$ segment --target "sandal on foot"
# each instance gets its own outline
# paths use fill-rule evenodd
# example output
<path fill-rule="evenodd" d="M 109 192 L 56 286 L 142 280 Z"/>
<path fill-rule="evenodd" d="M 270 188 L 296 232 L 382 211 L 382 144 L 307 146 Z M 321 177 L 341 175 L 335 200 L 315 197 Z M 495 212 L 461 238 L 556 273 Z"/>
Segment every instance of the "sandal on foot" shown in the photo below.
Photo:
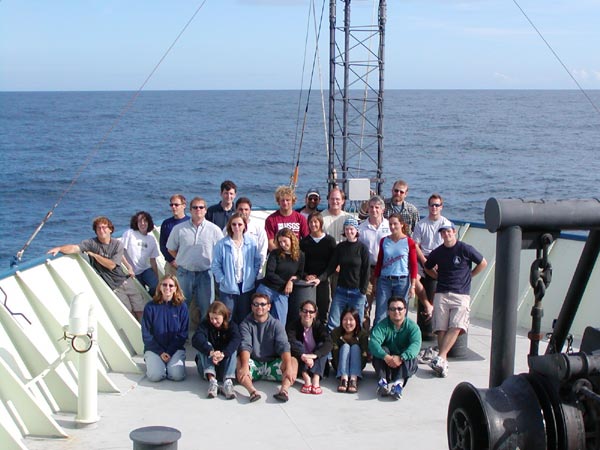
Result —
<path fill-rule="evenodd" d="M 350 380 L 348 384 L 347 392 L 350 393 L 356 393 L 358 390 L 357 384 L 357 380 Z"/>
<path fill-rule="evenodd" d="M 250 401 L 251 403 L 260 400 L 261 396 L 257 391 L 253 391 L 250 395 Z"/>
<path fill-rule="evenodd" d="M 308 384 L 304 384 L 301 389 L 301 393 L 307 394 L 311 394 L 312 392 L 312 386 Z"/>
<path fill-rule="evenodd" d="M 322 388 L 319 386 L 313 386 L 311 392 L 312 390 L 312 394 L 317 395 L 319 395 L 323 393 Z"/>
<path fill-rule="evenodd" d="M 286 402 L 289 400 L 288 393 L 287 391 L 283 390 L 282 390 L 275 394 L 274 393 L 274 398 L 277 400 L 281 402 Z"/>
<path fill-rule="evenodd" d="M 348 380 L 342 379 L 344 380 L 340 380 L 340 383 L 337 390 L 339 391 L 337 392 L 343 392 L 341 393 L 347 392 L 348 384 Z"/>

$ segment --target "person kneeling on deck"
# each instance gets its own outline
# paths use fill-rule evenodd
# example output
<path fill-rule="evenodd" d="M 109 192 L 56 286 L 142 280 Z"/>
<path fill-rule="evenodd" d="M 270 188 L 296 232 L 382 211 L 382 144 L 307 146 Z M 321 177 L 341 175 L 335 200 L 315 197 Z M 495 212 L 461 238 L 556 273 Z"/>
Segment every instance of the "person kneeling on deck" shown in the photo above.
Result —
<path fill-rule="evenodd" d="M 426 273 L 437 280 L 436 292 L 434 298 L 433 321 L 433 331 L 437 334 L 439 353 L 430 363 L 431 368 L 441 377 L 446 377 L 448 372 L 447 356 L 460 334 L 467 332 L 469 324 L 471 278 L 487 268 L 487 261 L 475 248 L 463 242 L 457 240 L 455 226 L 451 223 L 440 227 L 438 231 L 442 237 L 444 243 L 432 251 L 429 255 L 424 267 Z M 471 271 L 472 263 L 477 264 Z"/>
<path fill-rule="evenodd" d="M 146 363 L 146 375 L 149 380 L 155 382 L 161 381 L 166 378 L 173 381 L 182 381 L 186 377 L 185 366 L 186 355 L 184 346 L 188 336 L 189 315 L 183 292 L 177 279 L 174 275 L 166 275 L 161 280 L 153 298 L 152 302 L 147 303 L 144 309 L 141 327 L 144 346 L 144 359 Z"/>
<path fill-rule="evenodd" d="M 407 304 L 404 298 L 397 296 L 393 296 L 388 299 L 387 306 L 387 318 L 381 321 L 373 328 L 369 345 L 369 350 L 373 357 L 373 365 L 379 380 L 377 390 L 378 395 L 383 397 L 390 396 L 395 399 L 400 399 L 408 380 L 418 370 L 417 356 L 420 350 L 422 340 L 421 333 L 417 324 L 407 316 Z"/>
<path fill-rule="evenodd" d="M 54 255 L 60 252 L 64 254 L 85 253 L 89 257 L 91 265 L 125 306 L 139 321 L 143 313 L 145 301 L 132 280 L 125 272 L 121 266 L 124 253 L 124 247 L 121 241 L 111 237 L 115 227 L 108 217 L 100 216 L 93 221 L 93 228 L 97 238 L 87 239 L 78 244 L 68 244 L 52 248 L 48 253 Z"/>
<path fill-rule="evenodd" d="M 270 315 L 271 303 L 269 296 L 262 293 L 254 293 L 251 300 L 251 312 L 240 325 L 241 342 L 238 352 L 237 374 L 238 382 L 246 388 L 250 395 L 250 401 L 254 402 L 260 399 L 260 395 L 253 384 L 253 380 L 264 379 L 274 381 L 281 381 L 281 389 L 273 396 L 279 401 L 284 402 L 288 401 L 288 389 L 295 381 L 298 369 L 297 360 L 291 357 L 290 346 L 285 329 L 282 323 Z"/>

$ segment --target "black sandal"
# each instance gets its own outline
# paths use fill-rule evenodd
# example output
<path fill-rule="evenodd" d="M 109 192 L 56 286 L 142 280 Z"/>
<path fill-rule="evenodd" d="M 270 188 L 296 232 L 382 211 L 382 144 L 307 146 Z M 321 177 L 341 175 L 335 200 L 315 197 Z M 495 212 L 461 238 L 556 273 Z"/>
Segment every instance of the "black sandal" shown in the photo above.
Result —
<path fill-rule="evenodd" d="M 251 403 L 260 400 L 261 396 L 257 391 L 253 391 L 250 395 L 250 401 Z"/>
<path fill-rule="evenodd" d="M 357 384 L 357 380 L 353 379 L 352 378 L 349 382 L 347 392 L 350 393 L 355 393 L 358 391 Z"/>
<path fill-rule="evenodd" d="M 275 394 L 274 393 L 274 398 L 279 401 L 285 403 L 283 402 L 287 402 L 289 399 L 288 392 L 284 390 L 282 390 Z"/>
<path fill-rule="evenodd" d="M 348 386 L 348 380 L 344 379 L 343 379 L 339 381 L 341 382 L 340 383 L 337 390 L 339 390 L 337 391 L 343 393 L 347 392 Z"/>

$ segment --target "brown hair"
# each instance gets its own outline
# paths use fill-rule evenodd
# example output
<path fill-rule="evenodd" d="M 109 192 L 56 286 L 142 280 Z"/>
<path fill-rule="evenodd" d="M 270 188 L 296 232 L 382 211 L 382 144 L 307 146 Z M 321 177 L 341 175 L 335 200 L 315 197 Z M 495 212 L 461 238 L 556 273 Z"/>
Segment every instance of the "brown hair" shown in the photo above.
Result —
<path fill-rule="evenodd" d="M 102 224 L 104 224 L 108 226 L 111 231 L 111 233 L 114 232 L 114 226 L 111 220 L 104 216 L 99 216 L 94 219 L 93 224 L 93 229 L 95 233 L 97 227 Z"/>
<path fill-rule="evenodd" d="M 397 213 L 393 213 L 389 216 L 388 221 L 392 219 L 393 218 L 395 218 L 400 222 L 401 226 L 402 232 L 407 235 L 409 234 L 409 227 L 407 223 L 406 223 L 401 215 L 402 214 L 395 212 Z"/>
<path fill-rule="evenodd" d="M 175 285 L 175 292 L 171 301 L 173 305 L 178 306 L 183 303 L 185 299 L 184 295 L 177 278 L 175 275 L 165 275 L 159 282 L 153 298 L 153 301 L 158 304 L 162 304 L 164 302 L 160 288 L 161 284 L 166 280 L 171 279 Z"/>
<path fill-rule="evenodd" d="M 229 219 L 226 226 L 226 231 L 228 236 L 230 237 L 233 235 L 232 222 L 233 220 L 239 218 L 243 220 L 244 226 L 243 232 L 244 234 L 247 230 L 247 221 L 243 214 L 239 213 L 240 212 L 235 212 Z"/>
<path fill-rule="evenodd" d="M 222 327 L 224 330 L 228 329 L 231 315 L 230 311 L 225 304 L 217 300 L 215 300 L 209 307 L 206 316 L 207 319 L 210 323 L 210 314 L 221 315 L 223 318 L 223 322 Z"/>
<path fill-rule="evenodd" d="M 141 216 L 145 218 L 148 224 L 148 233 L 152 232 L 154 228 L 154 224 L 153 220 L 151 216 L 148 212 L 144 211 L 138 211 L 131 217 L 130 222 L 130 228 L 134 230 L 139 231 L 138 223 L 138 218 Z"/>
<path fill-rule="evenodd" d="M 290 256 L 293 261 L 298 261 L 300 258 L 300 250 L 299 243 L 298 239 L 291 229 L 287 228 L 282 228 L 277 234 L 275 239 L 276 245 L 280 255 L 285 255 L 279 244 L 279 237 L 285 237 L 289 238 L 291 242 L 290 251 Z"/>
<path fill-rule="evenodd" d="M 317 211 L 310 213 L 307 218 L 307 222 L 309 222 L 312 220 L 310 219 L 316 218 L 320 224 L 320 230 L 323 231 L 324 222 L 323 217 L 321 213 Z"/>

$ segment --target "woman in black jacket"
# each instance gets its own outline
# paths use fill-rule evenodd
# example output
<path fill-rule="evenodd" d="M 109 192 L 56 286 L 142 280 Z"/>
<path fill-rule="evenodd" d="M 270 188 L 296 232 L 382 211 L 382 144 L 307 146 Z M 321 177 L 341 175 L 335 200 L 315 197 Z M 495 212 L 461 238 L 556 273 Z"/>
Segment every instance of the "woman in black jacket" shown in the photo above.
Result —
<path fill-rule="evenodd" d="M 288 339 L 290 343 L 292 356 L 298 360 L 299 372 L 304 382 L 301 392 L 307 394 L 313 394 L 317 395 L 322 394 L 322 390 L 320 386 L 320 380 L 323 375 L 328 355 L 332 348 L 332 343 L 330 335 L 326 325 L 320 322 L 316 316 L 317 312 L 317 305 L 311 300 L 305 300 L 300 304 L 299 319 L 292 324 L 288 329 Z"/>
<path fill-rule="evenodd" d="M 215 300 L 210 306 L 206 316 L 200 324 L 192 339 L 192 344 L 198 351 L 196 358 L 199 373 L 209 381 L 209 385 L 207 394 L 208 398 L 215 398 L 219 391 L 218 381 L 223 382 L 222 391 L 227 400 L 235 398 L 233 383 L 235 377 L 237 350 L 241 342 L 241 338 L 237 324 L 231 320 L 231 313 L 224 303 Z"/>

